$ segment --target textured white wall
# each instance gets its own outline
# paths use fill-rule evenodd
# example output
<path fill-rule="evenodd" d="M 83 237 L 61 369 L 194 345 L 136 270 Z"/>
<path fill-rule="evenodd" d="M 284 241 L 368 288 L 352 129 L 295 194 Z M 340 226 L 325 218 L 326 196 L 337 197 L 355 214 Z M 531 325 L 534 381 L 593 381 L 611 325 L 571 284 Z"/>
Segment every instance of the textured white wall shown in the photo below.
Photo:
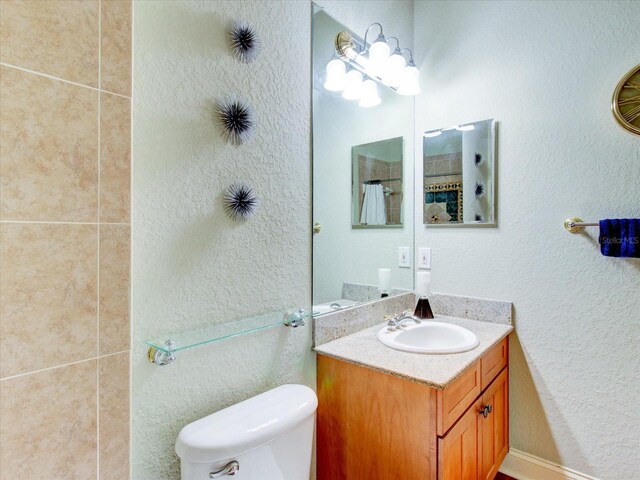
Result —
<path fill-rule="evenodd" d="M 311 351 L 310 328 L 277 329 L 237 338 L 180 354 L 175 364 L 160 368 L 146 362 L 145 340 L 294 305 L 310 305 L 310 108 L 310 2 L 300 0 L 186 1 L 134 1 L 134 54 L 132 259 L 133 377 L 133 476 L 135 480 L 179 479 L 179 462 L 173 450 L 177 434 L 184 424 L 288 381 L 315 385 L 315 358 Z M 242 94 L 254 105 L 259 120 L 257 134 L 250 144 L 237 148 L 223 144 L 212 121 L 213 101 L 220 96 L 232 92 Z M 358 30 L 380 20 L 392 31 L 412 31 L 411 2 L 324 1 L 331 13 Z M 238 178 L 255 185 L 261 201 L 257 216 L 246 225 L 235 225 L 221 212 L 221 191 Z M 264 49 L 254 64 L 242 65 L 233 60 L 225 47 L 224 29 L 229 18 L 245 19 L 257 27 Z"/>
<path fill-rule="evenodd" d="M 413 289 L 413 269 L 398 268 L 398 247 L 413 247 L 413 156 L 414 151 L 413 130 L 413 98 L 398 95 L 385 87 L 377 87 L 383 103 L 373 108 L 360 108 L 356 102 L 344 100 L 339 93 L 330 92 L 323 88 L 326 63 L 331 60 L 336 34 L 345 27 L 322 11 L 315 14 L 313 51 L 314 55 L 313 125 L 314 133 L 313 151 L 314 159 L 314 221 L 322 224 L 322 233 L 314 236 L 313 261 L 314 268 L 313 299 L 316 304 L 340 299 L 343 282 L 377 285 L 379 268 L 391 268 L 391 283 L 394 288 Z M 403 136 L 404 224 L 401 228 L 352 229 L 352 146 Z M 395 32 L 404 43 L 411 43 L 411 31 Z"/>
<path fill-rule="evenodd" d="M 498 229 L 424 229 L 420 224 L 421 208 L 416 209 L 417 246 L 432 246 L 434 291 L 514 301 L 517 337 L 511 344 L 511 446 L 603 479 L 640 479 L 637 466 L 640 443 L 640 362 L 637 351 L 640 340 L 640 261 L 601 257 L 597 244 L 597 229 L 589 229 L 587 235 L 570 235 L 561 224 L 566 217 L 577 215 L 590 222 L 609 217 L 640 217 L 640 138 L 623 131 L 613 120 L 609 106 L 613 90 L 622 75 L 638 63 L 640 12 L 639 2 L 480 2 L 415 2 L 415 43 L 418 47 L 423 91 L 416 104 L 416 132 L 492 117 L 499 121 L 498 176 Z M 417 162 L 417 188 L 421 188 L 421 162 Z"/>
<path fill-rule="evenodd" d="M 176 364 L 156 368 L 145 360 L 144 340 L 291 306 L 310 305 L 310 258 L 309 73 L 310 3 L 295 1 L 255 1 L 236 2 L 214 1 L 134 1 L 135 89 L 133 112 L 133 224 L 132 307 L 134 331 L 133 398 L 133 474 L 134 480 L 179 479 L 178 461 L 173 449 L 178 430 L 189 422 L 280 384 L 294 382 L 314 386 L 315 360 L 311 350 L 311 328 L 273 329 L 180 353 Z M 214 99 L 229 93 L 243 94 L 256 109 L 258 130 L 253 142 L 241 147 L 228 146 L 221 139 L 212 120 Z M 245 19 L 256 27 L 262 40 L 262 53 L 252 65 L 236 63 L 225 47 L 224 30 L 229 18 Z M 243 226 L 226 219 L 221 206 L 221 191 L 234 180 L 244 180 L 256 187 L 261 203 L 256 217 Z"/>
<path fill-rule="evenodd" d="M 316 0 L 314 3 L 322 8 L 336 20 L 342 23 L 362 37 L 368 26 L 375 22 L 383 24 L 385 36 L 398 36 L 405 47 L 411 48 L 413 41 L 414 24 L 413 20 L 414 6 L 413 0 Z M 377 35 L 377 29 L 373 28 L 370 33 Z"/>

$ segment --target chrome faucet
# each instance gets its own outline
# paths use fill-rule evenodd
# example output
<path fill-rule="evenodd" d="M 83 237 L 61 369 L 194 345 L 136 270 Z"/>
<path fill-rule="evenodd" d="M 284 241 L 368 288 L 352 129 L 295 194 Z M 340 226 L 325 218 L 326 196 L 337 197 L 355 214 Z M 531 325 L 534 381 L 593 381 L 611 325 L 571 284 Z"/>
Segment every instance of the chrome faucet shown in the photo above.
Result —
<path fill-rule="evenodd" d="M 402 327 L 406 322 L 411 321 L 417 324 L 421 323 L 420 319 L 414 316 L 411 310 L 406 310 L 399 315 L 397 314 L 392 316 L 388 315 L 384 317 L 387 322 L 387 328 L 390 332 L 398 329 Z"/>

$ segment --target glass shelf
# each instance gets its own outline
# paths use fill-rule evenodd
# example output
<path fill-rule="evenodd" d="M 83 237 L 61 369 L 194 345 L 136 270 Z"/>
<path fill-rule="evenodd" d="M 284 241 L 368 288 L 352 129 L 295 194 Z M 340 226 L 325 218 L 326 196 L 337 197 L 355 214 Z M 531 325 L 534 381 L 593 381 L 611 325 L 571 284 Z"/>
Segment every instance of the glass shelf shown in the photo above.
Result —
<path fill-rule="evenodd" d="M 162 338 L 145 341 L 149 347 L 148 358 L 151 362 L 160 365 L 166 365 L 175 361 L 175 353 L 181 351 L 216 342 L 243 335 L 280 326 L 290 326 L 295 327 L 304 325 L 304 318 L 310 317 L 310 313 L 301 309 L 296 310 L 279 311 L 259 316 L 247 318 L 226 323 L 213 325 L 199 329 L 174 335 L 168 335 Z"/>

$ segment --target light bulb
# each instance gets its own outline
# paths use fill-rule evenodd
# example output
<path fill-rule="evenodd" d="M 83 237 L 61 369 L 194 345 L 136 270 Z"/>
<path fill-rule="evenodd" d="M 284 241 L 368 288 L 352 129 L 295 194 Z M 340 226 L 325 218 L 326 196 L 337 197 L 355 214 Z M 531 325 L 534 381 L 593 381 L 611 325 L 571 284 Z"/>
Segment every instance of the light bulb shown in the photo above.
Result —
<path fill-rule="evenodd" d="M 361 94 L 359 104 L 360 107 L 372 107 L 377 105 L 381 103 L 381 100 L 378 94 L 377 86 L 375 82 L 370 79 L 366 79 L 362 84 L 361 90 Z"/>
<path fill-rule="evenodd" d="M 380 61 L 384 61 L 389 57 L 390 53 L 390 49 L 387 43 L 385 41 L 383 36 L 381 41 L 380 37 L 370 46 L 369 51 L 370 60 L 375 62 Z"/>
<path fill-rule="evenodd" d="M 398 49 L 387 59 L 382 79 L 385 84 L 395 88 L 399 87 L 402 82 L 406 61 L 404 57 L 400 53 L 399 49 Z"/>
<path fill-rule="evenodd" d="M 416 95 L 420 93 L 419 82 L 419 72 L 417 68 L 410 62 L 408 66 L 405 67 L 402 76 L 403 77 L 397 92 L 398 94 L 403 95 L 411 96 Z"/>
<path fill-rule="evenodd" d="M 390 54 L 390 49 L 382 33 L 373 44 L 369 47 L 369 60 L 371 73 L 381 77 L 386 65 L 386 62 Z"/>
<path fill-rule="evenodd" d="M 362 73 L 356 70 L 350 70 L 346 75 L 346 85 L 342 95 L 344 99 L 351 100 L 357 100 L 360 98 L 362 89 L 362 80 L 363 78 Z"/>
<path fill-rule="evenodd" d="M 346 85 L 346 67 L 343 61 L 337 59 L 333 59 L 326 65 L 326 79 L 324 86 L 327 90 L 334 91 L 343 91 Z"/>

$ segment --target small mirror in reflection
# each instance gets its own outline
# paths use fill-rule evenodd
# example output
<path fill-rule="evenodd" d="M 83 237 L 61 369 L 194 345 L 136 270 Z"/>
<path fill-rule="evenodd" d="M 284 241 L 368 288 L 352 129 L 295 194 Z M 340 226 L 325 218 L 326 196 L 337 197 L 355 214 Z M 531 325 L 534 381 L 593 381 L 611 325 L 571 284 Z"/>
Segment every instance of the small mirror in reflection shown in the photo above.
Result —
<path fill-rule="evenodd" d="M 356 146 L 352 147 L 352 173 L 353 177 L 352 226 L 356 228 L 366 228 L 397 227 L 402 226 L 403 178 L 403 137 L 389 139 Z"/>
<path fill-rule="evenodd" d="M 492 119 L 468 124 L 424 132 L 423 138 L 423 155 L 424 197 L 423 220 L 427 226 L 477 225 L 495 225 L 494 186 L 495 180 L 495 123 Z"/>

